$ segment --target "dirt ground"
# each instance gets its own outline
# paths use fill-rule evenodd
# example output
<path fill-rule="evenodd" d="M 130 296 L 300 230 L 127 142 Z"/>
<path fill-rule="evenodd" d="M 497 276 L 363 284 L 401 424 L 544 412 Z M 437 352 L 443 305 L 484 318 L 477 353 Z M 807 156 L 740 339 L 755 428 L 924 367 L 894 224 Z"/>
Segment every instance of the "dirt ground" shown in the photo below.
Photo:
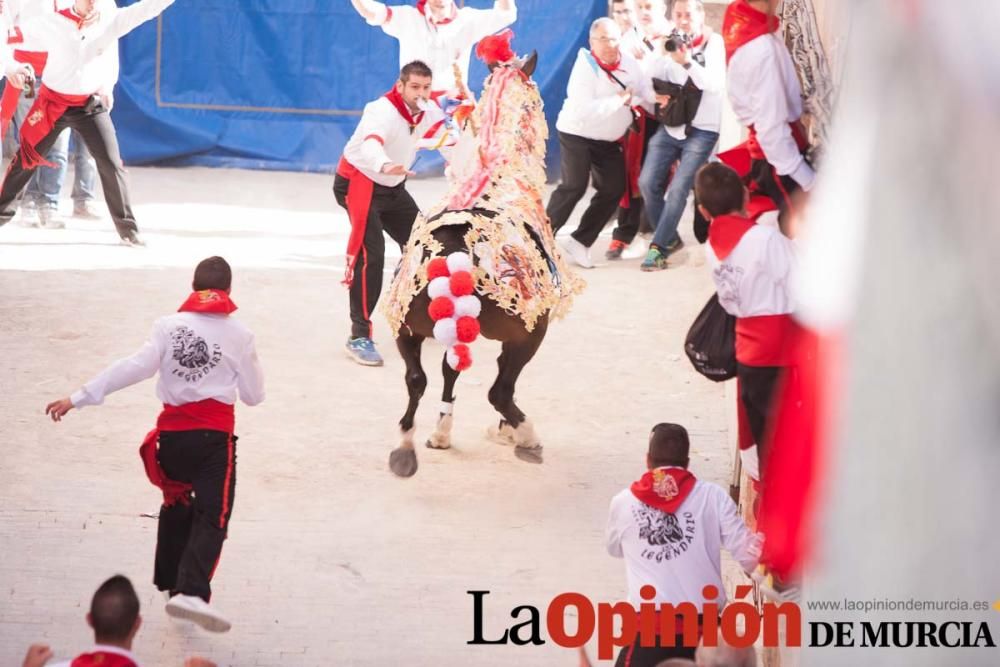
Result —
<path fill-rule="evenodd" d="M 545 448 L 545 464 L 533 467 L 482 436 L 497 416 L 486 400 L 499 345 L 483 340 L 474 344 L 475 365 L 459 379 L 452 451 L 418 450 L 421 469 L 411 480 L 394 479 L 386 465 L 405 403 L 403 367 L 380 314 L 374 335 L 387 361 L 384 368 L 364 368 L 346 359 L 342 349 L 348 332 L 347 295 L 341 280 L 348 222 L 333 200 L 329 176 L 199 169 L 130 169 L 134 206 L 149 247 L 120 247 L 110 221 L 70 223 L 66 231 L 0 228 L 0 578 L 0 665 L 15 665 L 31 642 L 47 641 L 59 657 L 70 657 L 91 643 L 84 617 L 94 587 L 115 572 L 127 574 L 139 590 L 144 621 L 134 650 L 147 665 L 179 665 L 185 655 L 203 654 L 223 665 L 530 665 L 576 665 L 574 652 L 554 646 L 468 646 L 473 634 L 472 590 L 487 590 L 485 636 L 493 640 L 512 624 L 509 611 L 521 604 L 545 609 L 555 594 L 581 592 L 595 601 L 617 601 L 626 594 L 623 564 L 605 554 L 603 532 L 609 499 L 643 472 L 646 434 L 655 422 L 672 421 L 687 425 L 693 440 L 692 469 L 701 478 L 728 485 L 731 462 L 723 387 L 700 378 L 682 354 L 682 337 L 712 290 L 701 247 L 693 242 L 689 215 L 680 227 L 689 247 L 665 273 L 642 274 L 635 259 L 582 272 L 589 285 L 566 320 L 556 323 L 518 385 L 518 403 L 534 421 Z M 146 481 L 136 450 L 158 412 L 152 381 L 123 390 L 98 407 L 73 412 L 59 425 L 43 418 L 45 403 L 68 394 L 110 362 L 139 348 L 154 318 L 175 310 L 185 296 L 196 261 L 220 253 L 234 265 L 237 315 L 255 331 L 269 396 L 259 408 L 238 408 L 239 458 L 235 509 L 212 600 L 234 623 L 229 635 L 210 635 L 167 618 L 151 581 L 156 522 L 141 515 L 158 509 L 158 492 Z M 430 434 L 440 398 L 440 346 L 429 341 L 423 355 L 431 384 L 417 417 L 418 441 Z M 444 190 L 442 180 L 412 182 L 417 202 L 427 207 Z M 602 258 L 607 234 L 594 247 Z"/>

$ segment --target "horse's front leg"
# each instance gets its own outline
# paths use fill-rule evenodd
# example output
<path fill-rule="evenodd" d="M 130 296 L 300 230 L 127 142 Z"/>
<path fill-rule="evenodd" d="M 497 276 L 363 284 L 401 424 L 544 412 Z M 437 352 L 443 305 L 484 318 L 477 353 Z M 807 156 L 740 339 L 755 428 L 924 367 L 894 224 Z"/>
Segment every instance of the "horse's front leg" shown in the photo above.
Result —
<path fill-rule="evenodd" d="M 426 388 L 427 378 L 422 368 L 420 354 L 424 337 L 401 332 L 395 341 L 406 366 L 405 377 L 409 397 L 407 409 L 400 422 L 401 436 L 401 445 L 390 453 L 389 466 L 393 473 L 401 477 L 409 477 L 415 474 L 418 464 L 414 448 L 415 414 L 421 398 Z"/>

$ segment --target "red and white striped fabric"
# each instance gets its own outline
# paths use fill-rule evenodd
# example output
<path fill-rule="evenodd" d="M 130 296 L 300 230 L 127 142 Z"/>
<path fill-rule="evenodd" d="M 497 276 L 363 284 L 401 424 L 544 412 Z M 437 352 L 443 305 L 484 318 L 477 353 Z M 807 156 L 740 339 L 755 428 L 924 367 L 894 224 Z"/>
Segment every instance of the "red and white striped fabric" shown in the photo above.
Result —
<path fill-rule="evenodd" d="M 469 346 L 480 334 L 479 316 L 481 312 L 481 301 L 475 293 L 475 281 L 472 274 L 473 264 L 469 253 L 458 251 L 444 257 L 434 258 L 428 265 L 428 293 L 431 299 L 427 310 L 434 323 L 434 338 L 448 347 L 446 357 L 450 367 L 459 372 L 467 369 L 473 364 Z"/>

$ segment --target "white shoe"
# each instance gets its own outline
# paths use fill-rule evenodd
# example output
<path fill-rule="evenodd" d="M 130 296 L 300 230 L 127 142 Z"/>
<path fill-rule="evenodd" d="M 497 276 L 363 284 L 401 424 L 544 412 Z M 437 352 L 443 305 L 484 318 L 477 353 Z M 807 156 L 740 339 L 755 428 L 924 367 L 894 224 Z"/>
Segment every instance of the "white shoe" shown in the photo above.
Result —
<path fill-rule="evenodd" d="M 573 262 L 582 268 L 593 268 L 594 266 L 590 256 L 590 249 L 582 244 L 571 236 L 564 238 L 560 243 L 561 247 Z"/>
<path fill-rule="evenodd" d="M 60 217 L 56 208 L 47 206 L 40 206 L 38 210 L 39 226 L 45 229 L 65 229 L 65 223 Z"/>
<path fill-rule="evenodd" d="M 631 259 L 644 258 L 648 250 L 650 243 L 650 241 L 642 236 L 637 235 L 637 236 L 629 246 L 629 247 L 624 250 L 622 254 L 623 259 Z"/>
<path fill-rule="evenodd" d="M 197 624 L 207 631 L 220 633 L 230 631 L 231 623 L 206 602 L 198 597 L 179 594 L 171 598 L 165 607 L 167 614 L 173 617 L 188 620 Z"/>
<path fill-rule="evenodd" d="M 22 227 L 31 228 L 35 228 L 39 227 L 38 210 L 34 205 L 21 205 L 17 219 L 17 224 Z"/>

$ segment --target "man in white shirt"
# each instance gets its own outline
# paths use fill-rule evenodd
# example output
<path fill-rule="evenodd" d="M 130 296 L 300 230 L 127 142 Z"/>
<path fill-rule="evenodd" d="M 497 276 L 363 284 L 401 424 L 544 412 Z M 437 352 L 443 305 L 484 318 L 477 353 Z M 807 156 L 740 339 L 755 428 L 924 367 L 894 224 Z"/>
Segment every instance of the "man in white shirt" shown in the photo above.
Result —
<path fill-rule="evenodd" d="M 155 392 L 164 405 L 155 429 L 147 435 L 139 451 L 151 482 L 162 490 L 164 499 L 159 516 L 154 579 L 158 589 L 172 595 L 165 609 L 169 615 L 194 621 L 209 631 L 225 632 L 231 624 L 208 603 L 211 595 L 210 581 L 216 570 L 235 500 L 235 404 L 237 397 L 249 406 L 258 405 L 264 398 L 263 379 L 252 332 L 230 315 L 237 308 L 229 297 L 232 275 L 228 263 L 220 256 L 203 260 L 195 269 L 191 294 L 176 313 L 156 320 L 150 339 L 133 356 L 117 361 L 69 397 L 49 403 L 45 411 L 57 422 L 72 409 L 101 404 L 107 395 L 160 373 Z"/>
<path fill-rule="evenodd" d="M 518 18 L 514 0 L 496 0 L 492 9 L 458 8 L 453 0 L 418 0 L 415 6 L 404 5 L 388 6 L 375 0 L 351 0 L 353 6 L 370 25 L 381 27 L 385 33 L 397 39 L 400 45 L 399 56 L 400 68 L 413 61 L 422 61 L 433 71 L 433 91 L 438 92 L 455 88 L 454 65 L 458 65 L 464 83 L 468 85 L 468 73 L 471 49 L 479 40 L 512 24 Z"/>
<path fill-rule="evenodd" d="M 128 245 L 142 245 L 135 219 L 132 212 L 116 135 L 109 113 L 111 92 L 118 76 L 118 39 L 142 23 L 156 17 L 175 0 L 142 0 L 125 8 L 118 8 L 113 0 L 76 0 L 72 5 L 23 23 L 19 27 L 26 41 L 48 54 L 42 86 L 21 130 L 21 147 L 8 169 L 0 194 L 0 225 L 10 221 L 16 213 L 16 200 L 39 165 L 53 166 L 44 157 L 66 127 L 70 127 L 78 131 L 96 163 L 109 211 L 121 240 Z"/>
<path fill-rule="evenodd" d="M 727 78 L 729 99 L 736 117 L 751 131 L 747 146 L 752 161 L 750 170 L 751 194 L 763 194 L 775 203 L 784 218 L 794 192 L 800 189 L 808 192 L 813 186 L 816 174 L 803 155 L 809 146 L 799 121 L 803 112 L 802 91 L 791 56 L 777 32 L 779 24 L 774 12 L 778 0 L 735 0 L 727 7 L 723 27 L 728 65 Z"/>
<path fill-rule="evenodd" d="M 617 25 L 611 18 L 598 18 L 590 27 L 590 49 L 580 49 L 569 79 L 566 99 L 556 122 L 561 152 L 561 182 L 551 196 L 547 206 L 547 213 L 554 233 L 564 225 L 592 182 L 596 193 L 582 217 L 579 226 L 561 245 L 576 264 L 584 268 L 593 268 L 589 250 L 615 211 L 626 187 L 626 167 L 621 141 L 635 120 L 633 105 L 652 111 L 652 93 L 649 80 L 636 60 L 620 50 L 621 33 Z"/>
<path fill-rule="evenodd" d="M 723 488 L 715 484 L 697 480 L 689 470 L 689 437 L 681 425 L 663 423 L 654 427 L 650 435 L 647 457 L 647 471 L 635 483 L 612 498 L 606 532 L 608 554 L 625 560 L 628 600 L 638 609 L 642 603 L 678 605 L 687 602 L 702 610 L 706 602 L 718 603 L 720 610 L 726 601 L 721 571 L 721 549 L 725 548 L 748 573 L 756 568 L 760 553 L 760 541 L 745 525 L 735 504 Z M 678 628 L 673 646 L 641 647 L 637 636 L 633 645 L 622 649 L 617 665 L 651 666 L 670 658 L 694 658 L 696 645 L 684 646 L 682 633 L 672 619 L 660 619 L 660 628 Z M 656 589 L 653 598 L 641 597 L 640 590 L 647 585 Z M 714 587 L 718 597 L 709 600 L 704 597 L 706 587 Z"/>
<path fill-rule="evenodd" d="M 366 106 L 358 126 L 346 145 L 337 170 L 333 188 L 337 202 L 347 210 L 351 225 L 344 282 L 350 289 L 351 334 L 346 345 L 346 353 L 360 365 L 381 366 L 384 362 L 373 343 L 371 316 L 381 293 L 385 250 L 384 230 L 402 249 L 408 239 L 419 209 L 404 185 L 422 138 L 444 119 L 444 115 L 438 106 L 430 102 L 433 74 L 424 62 L 415 61 L 403 66 L 398 80 L 389 92 Z"/>
<path fill-rule="evenodd" d="M 662 127 L 651 140 L 639 182 L 654 235 L 646 257 L 641 266 L 642 271 L 656 271 L 667 269 L 667 257 L 684 246 L 677 233 L 679 221 L 686 208 L 698 169 L 707 162 L 718 141 L 722 112 L 726 72 L 724 42 L 721 36 L 705 26 L 705 12 L 702 0 L 676 0 L 672 6 L 672 21 L 678 27 L 671 45 L 677 45 L 662 62 L 656 78 L 702 92 L 696 115 L 688 126 Z M 671 166 L 678 161 L 673 177 L 669 177 Z M 667 99 L 661 97 L 658 101 L 666 105 Z M 690 45 L 686 45 L 682 38 L 690 40 Z"/>

